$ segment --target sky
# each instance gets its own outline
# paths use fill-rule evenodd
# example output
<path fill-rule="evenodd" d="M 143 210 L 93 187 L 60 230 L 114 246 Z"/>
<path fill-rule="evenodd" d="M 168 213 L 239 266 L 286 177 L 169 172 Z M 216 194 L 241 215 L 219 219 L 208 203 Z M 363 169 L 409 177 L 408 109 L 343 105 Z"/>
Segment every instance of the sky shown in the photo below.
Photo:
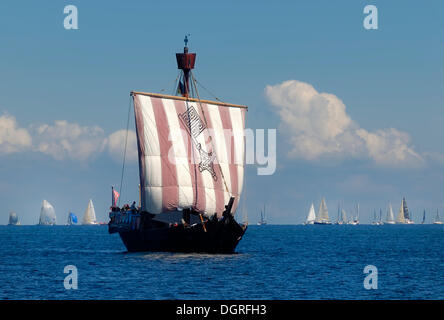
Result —
<path fill-rule="evenodd" d="M 130 90 L 172 94 L 178 72 L 174 54 L 183 50 L 183 35 L 190 34 L 189 50 L 198 54 L 194 76 L 208 91 L 200 90 L 201 98 L 212 98 L 213 94 L 225 102 L 248 105 L 247 127 L 253 129 L 277 129 L 275 174 L 265 176 L 257 174 L 258 165 L 247 165 L 243 198 L 250 223 L 256 223 L 265 204 L 269 223 L 282 224 L 303 223 L 312 201 L 318 209 L 321 198 L 325 197 L 330 216 L 336 220 L 338 203 L 350 214 L 359 202 L 361 223 L 371 223 L 374 210 L 385 212 L 390 201 L 396 214 L 404 195 L 415 220 L 419 222 L 425 208 L 429 222 L 438 208 L 444 214 L 444 152 L 442 124 L 444 117 L 444 29 L 442 16 L 444 2 L 431 0 L 421 6 L 418 1 L 322 1 L 318 0 L 280 1 L 93 1 L 61 1 L 43 2 L 18 0 L 0 2 L 0 204 L 0 224 L 7 224 L 9 211 L 16 211 L 23 224 L 37 224 L 43 198 L 55 207 L 58 224 L 64 224 L 70 211 L 82 216 L 91 197 L 99 221 L 106 221 L 111 200 L 111 184 L 119 188 Z M 131 131 L 121 200 L 129 202 L 138 198 L 138 169 L 134 135 Z M 378 8 L 378 30 L 368 30 L 363 27 L 364 7 L 370 4 Z M 63 23 L 66 16 L 62 11 L 67 4 L 78 8 L 78 30 L 65 30 Z M 131 113 L 130 130 L 134 129 L 134 121 Z"/>

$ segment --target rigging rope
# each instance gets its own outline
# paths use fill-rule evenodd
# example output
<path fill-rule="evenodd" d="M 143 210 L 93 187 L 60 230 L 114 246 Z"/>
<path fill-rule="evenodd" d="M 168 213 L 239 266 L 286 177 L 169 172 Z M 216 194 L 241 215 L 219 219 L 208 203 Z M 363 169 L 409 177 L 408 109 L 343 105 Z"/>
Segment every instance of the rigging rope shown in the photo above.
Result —
<path fill-rule="evenodd" d="M 221 102 L 223 101 L 220 99 L 210 91 L 206 88 L 198 81 L 196 81 L 198 80 L 194 78 L 194 81 L 206 91 L 218 101 L 222 101 Z"/>
<path fill-rule="evenodd" d="M 202 106 L 200 97 L 199 96 L 196 85 L 196 81 L 192 72 L 190 70 L 191 79 L 193 80 L 192 83 L 194 86 L 198 101 L 201 111 L 203 115 L 206 127 L 208 128 L 206 117 L 205 113 Z M 231 196 L 231 194 L 229 190 L 220 164 L 219 159 L 217 159 L 217 163 L 218 166 L 221 173 L 222 178 L 224 183 L 225 188 L 227 193 Z M 209 137 L 212 147 L 213 152 L 215 152 L 217 158 L 217 153 L 213 143 L 212 136 L 210 135 Z"/>
<path fill-rule="evenodd" d="M 120 201 L 122 197 L 123 180 L 125 167 L 126 156 L 127 146 L 128 134 L 129 124 L 131 109 L 131 97 L 130 95 L 129 102 L 127 119 L 126 132 L 124 148 L 124 154 L 123 159 L 121 176 L 120 185 L 120 194 L 118 202 L 118 207 L 120 207 Z"/>

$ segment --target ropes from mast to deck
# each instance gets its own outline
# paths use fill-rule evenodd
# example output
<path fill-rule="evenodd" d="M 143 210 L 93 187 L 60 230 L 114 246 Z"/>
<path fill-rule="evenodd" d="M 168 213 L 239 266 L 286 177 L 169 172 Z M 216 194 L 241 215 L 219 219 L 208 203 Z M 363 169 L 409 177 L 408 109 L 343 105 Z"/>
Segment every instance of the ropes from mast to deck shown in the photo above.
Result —
<path fill-rule="evenodd" d="M 217 161 L 217 165 L 219 168 L 226 191 L 230 196 L 231 197 L 232 195 L 229 190 L 227 184 L 226 180 L 223 173 L 222 168 L 219 161 L 217 152 L 213 143 L 213 140 L 211 135 L 209 135 L 209 139 L 212 147 L 212 149 L 215 154 Z M 206 127 L 208 128 L 208 126 L 206 116 L 197 90 L 195 77 L 194 76 L 192 72 L 190 70 L 190 74 L 192 82 L 192 87 L 194 87 L 200 108 L 205 122 Z"/>
<path fill-rule="evenodd" d="M 128 134 L 129 128 L 129 123 L 131 111 L 131 101 L 132 97 L 130 95 L 129 102 L 127 116 L 126 132 L 125 139 L 124 148 L 124 152 L 122 164 L 121 178 L 120 181 L 120 189 L 119 191 L 120 195 L 118 201 L 118 205 L 120 208 L 120 203 L 122 192 L 123 186 L 123 182 L 125 166 L 127 149 Z"/>

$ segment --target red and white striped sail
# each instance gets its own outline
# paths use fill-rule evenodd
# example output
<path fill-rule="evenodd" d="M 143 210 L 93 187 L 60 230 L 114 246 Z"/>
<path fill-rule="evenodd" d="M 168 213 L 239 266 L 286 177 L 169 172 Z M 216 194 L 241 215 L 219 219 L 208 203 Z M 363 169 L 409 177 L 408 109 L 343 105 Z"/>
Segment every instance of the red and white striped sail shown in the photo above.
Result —
<path fill-rule="evenodd" d="M 246 107 L 206 101 L 186 100 L 172 96 L 162 96 L 151 94 L 133 93 L 138 143 L 142 210 L 155 214 L 189 208 L 208 216 L 221 215 L 231 196 L 236 197 L 232 211 L 234 215 L 241 194 L 244 172 L 244 131 Z"/>

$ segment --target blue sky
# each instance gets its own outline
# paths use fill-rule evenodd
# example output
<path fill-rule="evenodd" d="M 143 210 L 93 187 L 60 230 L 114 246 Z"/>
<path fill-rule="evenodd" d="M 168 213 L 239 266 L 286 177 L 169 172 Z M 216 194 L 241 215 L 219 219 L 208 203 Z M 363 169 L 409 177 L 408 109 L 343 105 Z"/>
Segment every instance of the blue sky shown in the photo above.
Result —
<path fill-rule="evenodd" d="M 444 163 L 442 137 L 444 70 L 444 29 L 441 14 L 444 10 L 443 1 L 428 1 L 426 5 L 412 1 L 228 1 L 220 2 L 198 1 L 189 2 L 177 1 L 61 1 L 57 2 L 5 1 L 0 2 L 0 112 L 4 126 L 14 124 L 13 128 L 27 130 L 33 142 L 0 140 L 0 223 L 6 223 L 9 211 L 15 210 L 25 224 L 37 223 L 42 199 L 47 199 L 55 206 L 59 224 L 65 222 L 69 210 L 83 215 L 89 198 L 93 199 L 99 220 L 106 221 L 110 198 L 110 186 L 120 183 L 121 158 L 115 147 L 92 142 L 108 138 L 113 133 L 126 127 L 126 116 L 130 90 L 171 93 L 178 71 L 173 53 L 182 50 L 184 33 L 190 33 L 190 50 L 197 52 L 195 76 L 207 88 L 224 101 L 249 105 L 248 128 L 277 128 L 277 172 L 270 176 L 257 176 L 255 166 L 247 166 L 246 201 L 250 223 L 257 222 L 262 204 L 267 203 L 269 221 L 275 223 L 301 223 L 304 219 L 313 200 L 317 209 L 322 196 L 326 197 L 331 216 L 336 217 L 338 201 L 349 211 L 359 202 L 362 222 L 370 222 L 374 210 L 385 209 L 390 200 L 396 212 L 401 200 L 405 195 L 416 220 L 424 208 L 430 213 L 438 208 L 444 213 Z M 299 150 L 290 155 L 295 146 L 290 140 L 296 136 L 302 139 L 313 132 L 302 132 L 282 117 L 282 107 L 265 92 L 266 86 L 278 86 L 290 79 L 313 87 L 317 94 L 329 93 L 345 104 L 345 114 L 354 124 L 344 129 L 345 133 L 363 130 L 365 136 L 391 140 L 390 127 L 409 137 L 401 146 L 413 151 L 422 159 L 421 165 L 401 162 L 388 165 L 377 161 L 387 149 L 372 149 L 376 155 L 363 150 L 370 147 L 369 139 L 361 149 L 352 150 L 342 138 L 329 141 L 340 145 L 337 153 L 322 152 L 311 159 Z M 75 151 L 58 153 L 45 148 L 45 143 L 60 143 L 61 129 L 65 135 L 78 131 L 79 148 L 88 155 L 82 158 Z M 137 163 L 131 160 L 126 171 L 123 199 L 129 201 L 137 197 Z M 63 29 L 63 7 L 69 4 L 75 4 L 79 11 L 79 30 Z M 379 30 L 365 30 L 362 25 L 364 7 L 368 4 L 377 5 Z M 39 129 L 46 126 L 53 131 L 45 135 L 38 135 Z M 318 114 L 312 113 L 306 120 L 316 123 Z M 300 106 L 295 104 L 291 112 L 297 116 Z M 201 89 L 201 96 L 211 97 Z"/>

